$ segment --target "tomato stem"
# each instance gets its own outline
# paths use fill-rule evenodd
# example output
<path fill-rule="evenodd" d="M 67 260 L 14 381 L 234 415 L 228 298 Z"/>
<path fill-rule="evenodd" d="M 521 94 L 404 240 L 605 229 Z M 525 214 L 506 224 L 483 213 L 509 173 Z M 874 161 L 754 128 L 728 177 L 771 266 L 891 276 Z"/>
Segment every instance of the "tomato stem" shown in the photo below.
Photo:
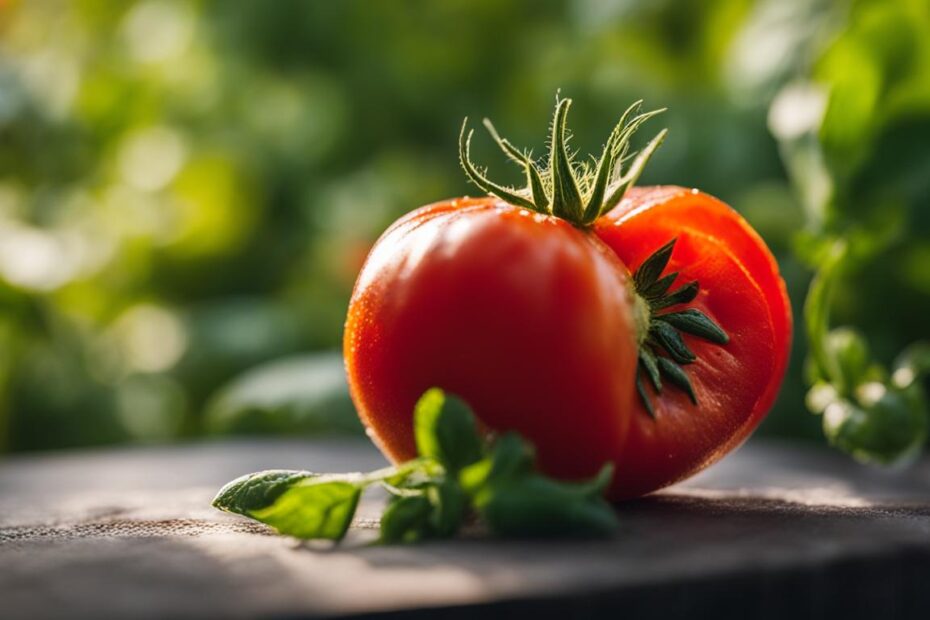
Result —
<path fill-rule="evenodd" d="M 550 145 L 546 167 L 533 160 L 531 152 L 522 151 L 500 136 L 491 123 L 485 118 L 484 124 L 491 136 L 509 159 L 523 168 L 526 178 L 526 187 L 517 189 L 498 184 L 490 180 L 485 171 L 475 166 L 470 159 L 470 143 L 474 132 L 467 127 L 467 117 L 463 123 L 459 143 L 460 162 L 468 178 L 482 190 L 516 206 L 567 220 L 580 227 L 588 227 L 602 215 L 618 204 L 627 190 L 635 184 L 652 155 L 665 138 L 667 130 L 663 129 L 635 157 L 625 171 L 623 164 L 629 160 L 630 140 L 637 129 L 647 120 L 664 111 L 663 109 L 640 113 L 642 101 L 638 101 L 627 108 L 608 138 L 600 157 L 595 164 L 577 159 L 577 154 L 568 149 L 567 116 L 572 100 L 558 97 L 551 127 Z"/>

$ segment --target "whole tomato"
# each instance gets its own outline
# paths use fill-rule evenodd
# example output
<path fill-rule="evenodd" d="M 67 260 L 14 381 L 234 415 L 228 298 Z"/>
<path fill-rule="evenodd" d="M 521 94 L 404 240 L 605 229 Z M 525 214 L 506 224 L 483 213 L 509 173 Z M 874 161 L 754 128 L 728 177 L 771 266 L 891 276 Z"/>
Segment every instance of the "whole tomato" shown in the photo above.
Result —
<path fill-rule="evenodd" d="M 610 136 L 596 165 L 578 164 L 565 147 L 565 121 L 571 100 L 561 99 L 556 106 L 547 168 L 542 168 L 487 126 L 498 144 L 527 174 L 527 187 L 520 191 L 493 183 L 469 161 L 470 132 L 462 134 L 460 157 L 468 177 L 491 197 L 453 199 L 417 209 L 393 224 L 375 244 L 355 284 L 345 328 L 344 351 L 351 395 L 370 436 L 393 462 L 416 456 L 412 426 L 414 402 L 426 389 L 437 385 L 469 402 L 486 431 L 516 430 L 534 443 L 542 470 L 567 479 L 593 476 L 606 461 L 617 465 L 609 496 L 616 500 L 644 494 L 681 479 L 714 462 L 748 436 L 770 408 L 784 374 L 791 332 L 790 306 L 776 264 L 762 240 L 736 212 L 707 194 L 675 187 L 636 188 L 632 186 L 666 133 L 661 131 L 624 169 L 631 134 L 656 111 L 639 114 L 639 103 L 629 108 Z"/>

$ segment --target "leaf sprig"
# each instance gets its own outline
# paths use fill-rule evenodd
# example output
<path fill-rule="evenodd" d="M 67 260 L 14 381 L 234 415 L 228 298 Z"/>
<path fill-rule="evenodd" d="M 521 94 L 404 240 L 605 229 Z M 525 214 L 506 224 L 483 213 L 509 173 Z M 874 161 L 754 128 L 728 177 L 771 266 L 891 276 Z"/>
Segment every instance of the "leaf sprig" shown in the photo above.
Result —
<path fill-rule="evenodd" d="M 414 432 L 419 458 L 369 473 L 331 474 L 323 475 L 305 471 L 272 470 L 251 474 L 230 482 L 220 490 L 212 504 L 220 510 L 240 514 L 272 526 L 280 533 L 303 539 L 341 540 L 347 534 L 363 492 L 371 486 L 382 486 L 391 495 L 380 522 L 380 543 L 407 543 L 455 536 L 469 516 L 476 515 L 492 533 L 504 536 L 547 536 L 606 535 L 617 529 L 617 517 L 602 495 L 612 477 L 612 464 L 606 464 L 594 479 L 576 483 L 552 480 L 536 471 L 533 447 L 514 432 L 489 439 L 479 435 L 471 409 L 461 400 L 433 387 L 420 398 L 414 410 Z"/>

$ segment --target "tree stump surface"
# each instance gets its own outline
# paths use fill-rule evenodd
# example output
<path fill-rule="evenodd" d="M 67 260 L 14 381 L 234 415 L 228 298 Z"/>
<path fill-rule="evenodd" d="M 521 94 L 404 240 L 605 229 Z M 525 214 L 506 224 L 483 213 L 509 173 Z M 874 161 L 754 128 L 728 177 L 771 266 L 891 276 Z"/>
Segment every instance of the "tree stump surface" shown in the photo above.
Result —
<path fill-rule="evenodd" d="M 383 498 L 365 499 L 347 542 L 341 545 L 305 544 L 276 535 L 262 525 L 212 509 L 209 502 L 220 486 L 234 477 L 260 469 L 289 468 L 331 472 L 375 469 L 383 459 L 364 439 L 302 441 L 240 441 L 16 456 L 0 461 L 0 618 L 21 618 L 378 617 L 584 618 L 601 615 L 622 618 L 694 618 L 710 612 L 738 618 L 930 618 L 930 459 L 898 472 L 870 470 L 826 449 L 754 441 L 701 475 L 653 496 L 619 506 L 623 529 L 609 540 L 527 541 L 497 540 L 474 534 L 456 540 L 409 546 L 369 546 Z"/>

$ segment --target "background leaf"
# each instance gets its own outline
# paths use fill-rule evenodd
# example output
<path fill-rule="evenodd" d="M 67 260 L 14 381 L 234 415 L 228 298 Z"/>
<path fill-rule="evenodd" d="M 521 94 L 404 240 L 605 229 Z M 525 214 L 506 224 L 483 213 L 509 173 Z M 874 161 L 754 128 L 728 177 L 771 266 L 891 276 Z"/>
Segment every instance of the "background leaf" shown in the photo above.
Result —
<path fill-rule="evenodd" d="M 296 432 L 305 434 L 362 433 L 362 427 L 349 396 L 342 357 L 337 352 L 283 358 L 257 366 L 236 377 L 217 392 L 206 405 L 205 420 L 209 432 L 219 434 L 266 434 Z"/>

